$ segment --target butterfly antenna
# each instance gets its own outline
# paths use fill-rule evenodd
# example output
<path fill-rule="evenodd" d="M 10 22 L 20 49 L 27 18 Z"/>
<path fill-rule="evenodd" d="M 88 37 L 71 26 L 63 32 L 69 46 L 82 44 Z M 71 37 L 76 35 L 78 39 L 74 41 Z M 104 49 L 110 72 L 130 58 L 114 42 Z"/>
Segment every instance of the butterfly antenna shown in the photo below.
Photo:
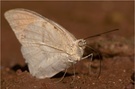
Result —
<path fill-rule="evenodd" d="M 120 29 L 115 29 L 101 33 L 91 36 L 84 38 L 84 40 L 95 37 L 100 36 L 104 34 L 108 33 L 119 30 Z"/>
<path fill-rule="evenodd" d="M 100 54 L 98 54 L 100 53 L 96 51 L 96 50 L 91 47 L 87 45 L 86 46 L 96 53 L 97 53 L 98 56 L 100 60 L 100 67 L 99 72 L 97 77 L 98 79 L 101 73 L 101 62 L 102 58 Z"/>

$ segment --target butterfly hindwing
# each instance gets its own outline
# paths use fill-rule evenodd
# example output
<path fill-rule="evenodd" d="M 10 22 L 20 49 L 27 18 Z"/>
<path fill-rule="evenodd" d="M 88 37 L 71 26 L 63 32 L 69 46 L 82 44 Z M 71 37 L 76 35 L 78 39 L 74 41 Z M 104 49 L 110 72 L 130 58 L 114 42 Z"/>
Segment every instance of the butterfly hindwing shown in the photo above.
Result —
<path fill-rule="evenodd" d="M 70 58 L 68 54 L 67 56 L 67 54 L 60 51 L 56 49 L 45 46 L 40 46 L 40 47 L 36 45 L 35 46 L 29 47 L 24 47 L 22 46 L 21 50 L 23 55 L 26 60 L 27 58 L 26 63 L 28 63 L 29 68 L 30 72 L 32 75 L 37 77 L 38 78 L 52 77 L 53 76 L 59 72 L 64 70 L 68 68 L 72 63 L 67 60 Z"/>

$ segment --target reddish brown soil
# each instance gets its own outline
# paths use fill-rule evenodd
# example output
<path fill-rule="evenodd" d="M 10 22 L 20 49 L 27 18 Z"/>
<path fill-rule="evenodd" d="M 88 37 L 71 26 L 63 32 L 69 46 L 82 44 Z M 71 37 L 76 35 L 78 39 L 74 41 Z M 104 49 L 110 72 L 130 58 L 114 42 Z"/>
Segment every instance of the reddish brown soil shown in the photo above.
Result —
<path fill-rule="evenodd" d="M 2 51 L 1 49 L 2 54 L 0 70 L 1 70 L 1 88 L 4 89 L 134 89 L 134 78 L 133 74 L 134 70 L 134 41 L 133 43 L 134 29 L 133 31 L 134 25 L 133 2 L 123 2 L 125 1 L 119 2 L 62 2 L 15 2 L 2 2 L 2 15 L 1 13 L 2 21 L 2 29 L 1 27 L 2 35 L 2 40 L 1 38 L 2 46 Z M 97 78 L 99 71 L 99 62 L 98 55 L 95 54 L 93 62 L 90 62 L 90 59 L 86 59 L 81 61 L 74 65 L 76 70 L 76 74 L 74 78 L 73 69 L 74 67 L 72 66 L 69 68 L 67 73 L 63 80 L 57 83 L 54 83 L 61 79 L 63 72 L 62 72 L 50 79 L 37 79 L 29 74 L 27 67 L 23 58 L 20 51 L 21 46 L 17 40 L 14 34 L 6 20 L 5 20 L 3 15 L 5 11 L 15 8 L 23 8 L 32 10 L 37 12 L 48 18 L 53 20 L 59 23 L 73 34 L 78 38 L 83 38 L 98 33 L 117 28 L 121 30 L 114 32 L 99 37 L 91 38 L 87 41 L 89 45 L 98 51 L 102 54 L 102 58 L 101 73 L 98 79 Z M 86 53 L 90 53 L 92 51 L 87 49 Z M 91 63 L 91 67 L 89 67 L 88 63 Z M 75 80 L 72 82 L 73 79 Z"/>

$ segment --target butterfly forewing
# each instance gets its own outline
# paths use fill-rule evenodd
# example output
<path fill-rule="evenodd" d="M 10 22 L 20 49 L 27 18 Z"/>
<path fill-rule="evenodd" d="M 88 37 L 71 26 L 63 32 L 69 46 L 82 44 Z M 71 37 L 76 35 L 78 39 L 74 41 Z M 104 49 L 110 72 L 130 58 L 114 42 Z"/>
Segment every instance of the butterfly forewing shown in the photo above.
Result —
<path fill-rule="evenodd" d="M 72 45 L 73 41 L 75 41 L 76 40 L 74 36 L 67 31 L 65 29 L 54 22 L 32 11 L 21 9 L 16 9 L 8 11 L 5 14 L 5 16 L 16 35 L 19 41 L 22 45 L 24 45 L 26 41 L 26 44 L 31 43 L 37 43 L 37 41 L 40 41 L 40 43 L 44 42 L 47 46 L 48 45 L 52 46 L 56 48 L 60 48 L 63 49 L 68 48 Z"/>

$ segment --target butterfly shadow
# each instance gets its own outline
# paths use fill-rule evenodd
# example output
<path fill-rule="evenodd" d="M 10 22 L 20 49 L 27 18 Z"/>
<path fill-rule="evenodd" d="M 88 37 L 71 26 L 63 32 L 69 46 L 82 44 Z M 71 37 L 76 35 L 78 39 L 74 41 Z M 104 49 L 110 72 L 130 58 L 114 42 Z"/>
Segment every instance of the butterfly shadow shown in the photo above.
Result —
<path fill-rule="evenodd" d="M 28 71 L 29 73 L 28 66 L 26 65 L 22 66 L 18 64 L 14 65 L 12 68 L 11 66 L 11 70 L 15 71 L 20 70 L 23 72 L 24 71 Z"/>
<path fill-rule="evenodd" d="M 75 74 L 74 73 L 67 73 L 65 74 L 65 72 L 64 71 L 60 72 L 51 78 L 62 78 L 64 76 L 64 77 L 70 77 L 71 76 L 77 75 L 78 73 L 75 73 Z M 64 75 L 65 75 L 65 76 Z"/>

